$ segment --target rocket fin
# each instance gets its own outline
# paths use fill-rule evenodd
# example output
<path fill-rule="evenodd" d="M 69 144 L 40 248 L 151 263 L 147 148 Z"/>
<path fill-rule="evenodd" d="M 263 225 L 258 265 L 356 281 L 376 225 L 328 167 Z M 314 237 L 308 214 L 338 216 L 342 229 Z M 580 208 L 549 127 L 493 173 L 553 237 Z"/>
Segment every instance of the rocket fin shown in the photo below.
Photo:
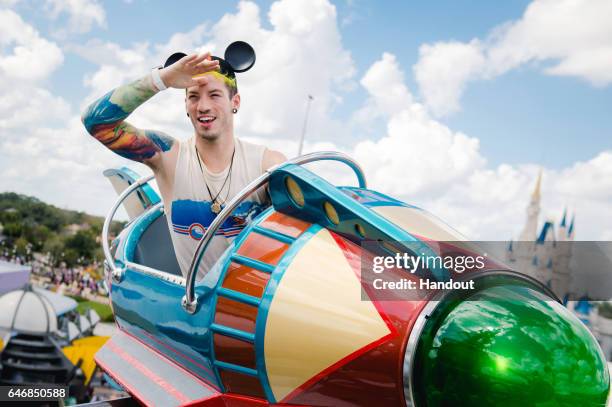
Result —
<path fill-rule="evenodd" d="M 220 400 L 212 401 L 219 398 L 220 393 L 210 385 L 199 379 L 132 336 L 123 331 L 117 331 L 104 345 L 96 355 L 95 359 L 102 369 L 107 373 L 129 393 L 142 404 L 147 405 L 181 406 L 194 404 L 207 406 L 206 401 L 210 401 L 212 406 L 217 404 Z"/>

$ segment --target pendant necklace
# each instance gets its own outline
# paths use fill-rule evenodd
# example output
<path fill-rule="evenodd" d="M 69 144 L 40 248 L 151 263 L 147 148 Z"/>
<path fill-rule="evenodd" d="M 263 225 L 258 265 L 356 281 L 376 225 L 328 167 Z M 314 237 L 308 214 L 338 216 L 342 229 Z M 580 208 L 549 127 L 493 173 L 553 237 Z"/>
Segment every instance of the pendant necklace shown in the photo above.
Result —
<path fill-rule="evenodd" d="M 233 163 L 235 152 L 235 145 L 232 155 L 229 169 L 226 177 L 221 187 L 217 193 L 214 197 L 207 183 L 206 179 L 201 162 L 199 152 L 196 145 L 195 149 L 198 162 L 207 190 L 211 199 L 211 210 L 214 214 L 218 214 L 221 210 L 221 204 L 218 200 L 219 196 L 228 180 L 229 179 L 228 191 L 225 199 L 223 203 L 227 200 L 231 186 L 231 178 Z"/>

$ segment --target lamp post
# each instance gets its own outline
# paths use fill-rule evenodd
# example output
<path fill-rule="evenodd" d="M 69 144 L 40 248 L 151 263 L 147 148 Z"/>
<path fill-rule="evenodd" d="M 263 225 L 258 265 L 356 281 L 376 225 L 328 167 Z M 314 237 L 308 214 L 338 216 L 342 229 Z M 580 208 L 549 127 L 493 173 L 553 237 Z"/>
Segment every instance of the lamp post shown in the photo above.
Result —
<path fill-rule="evenodd" d="M 311 94 L 307 95 L 307 104 L 304 122 L 302 131 L 299 144 L 298 153 L 297 155 L 300 156 L 302 153 L 303 145 L 306 131 L 310 108 L 311 103 L 314 98 Z"/>

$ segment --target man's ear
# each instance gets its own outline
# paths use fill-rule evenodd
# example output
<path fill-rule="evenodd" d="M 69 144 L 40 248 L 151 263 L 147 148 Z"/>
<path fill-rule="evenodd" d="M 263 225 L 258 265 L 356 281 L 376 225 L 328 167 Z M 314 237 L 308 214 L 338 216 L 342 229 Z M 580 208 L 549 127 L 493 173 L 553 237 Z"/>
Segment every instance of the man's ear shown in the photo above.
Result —
<path fill-rule="evenodd" d="M 232 108 L 235 109 L 239 110 L 240 108 L 240 94 L 238 93 L 232 97 Z"/>

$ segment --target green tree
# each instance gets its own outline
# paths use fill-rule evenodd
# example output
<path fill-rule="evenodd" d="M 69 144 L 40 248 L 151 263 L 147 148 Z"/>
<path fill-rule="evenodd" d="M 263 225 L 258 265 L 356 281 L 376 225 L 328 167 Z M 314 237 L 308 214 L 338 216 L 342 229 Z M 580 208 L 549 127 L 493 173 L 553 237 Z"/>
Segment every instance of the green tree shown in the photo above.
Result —
<path fill-rule="evenodd" d="M 69 237 L 66 241 L 66 248 L 71 249 L 76 253 L 77 257 L 82 257 L 88 259 L 88 260 L 93 258 L 93 253 L 97 246 L 95 238 L 90 231 L 86 230 L 82 230 L 77 232 L 74 236 Z"/>
<path fill-rule="evenodd" d="M 4 223 L 4 227 L 3 234 L 9 238 L 13 240 L 16 239 L 22 235 L 23 228 L 21 224 L 16 222 L 10 222 L 5 224 Z"/>
<path fill-rule="evenodd" d="M 42 251 L 49 254 L 51 263 L 55 266 L 58 266 L 60 261 L 61 261 L 62 255 L 65 249 L 65 245 L 63 239 L 58 235 L 54 234 L 49 237 L 44 243 Z"/>
<path fill-rule="evenodd" d="M 44 243 L 50 236 L 51 232 L 47 226 L 38 224 L 28 229 L 28 233 L 25 235 L 27 239 L 33 246 L 33 250 L 38 252 L 42 250 Z"/>
<path fill-rule="evenodd" d="M 79 254 L 75 249 L 70 248 L 66 248 L 66 249 L 63 254 L 63 260 L 66 264 L 69 267 L 73 267 L 77 265 L 78 264 Z"/>
<path fill-rule="evenodd" d="M 15 242 L 15 246 L 16 254 L 26 259 L 26 260 L 30 260 L 31 258 L 31 250 L 29 249 L 31 246 L 27 240 L 23 237 L 19 237 Z"/>

